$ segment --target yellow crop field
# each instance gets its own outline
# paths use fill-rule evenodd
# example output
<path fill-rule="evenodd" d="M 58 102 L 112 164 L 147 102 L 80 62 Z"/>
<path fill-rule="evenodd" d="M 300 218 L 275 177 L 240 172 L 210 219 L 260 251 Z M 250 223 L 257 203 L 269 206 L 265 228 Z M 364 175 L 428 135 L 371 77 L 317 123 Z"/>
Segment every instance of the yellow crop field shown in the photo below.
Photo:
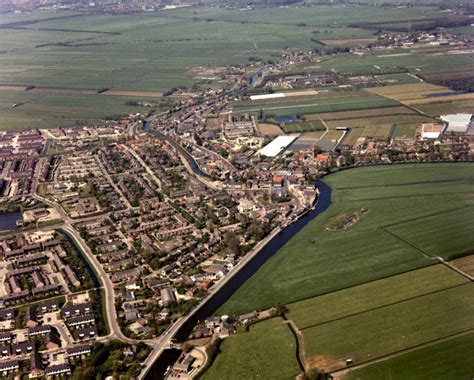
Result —
<path fill-rule="evenodd" d="M 394 98 L 397 94 L 416 93 L 429 93 L 441 91 L 446 92 L 452 91 L 449 88 L 441 86 L 431 84 L 423 82 L 419 83 L 403 84 L 402 85 L 388 86 L 369 88 L 368 91 L 379 95 L 386 96 L 394 96 Z"/>
<path fill-rule="evenodd" d="M 430 95 L 455 93 L 454 91 L 446 87 L 434 85 L 427 83 L 415 83 L 413 84 L 406 84 L 394 86 L 377 87 L 368 89 L 368 91 L 378 95 L 385 96 L 402 102 L 415 100 L 414 101 L 429 99 L 440 99 L 445 97 L 443 96 L 429 98 L 426 97 Z"/>
<path fill-rule="evenodd" d="M 426 98 L 412 99 L 403 102 L 409 105 L 429 104 L 442 103 L 448 101 L 470 100 L 474 100 L 474 93 L 467 93 L 465 94 L 460 94 L 448 96 L 443 96 Z"/>

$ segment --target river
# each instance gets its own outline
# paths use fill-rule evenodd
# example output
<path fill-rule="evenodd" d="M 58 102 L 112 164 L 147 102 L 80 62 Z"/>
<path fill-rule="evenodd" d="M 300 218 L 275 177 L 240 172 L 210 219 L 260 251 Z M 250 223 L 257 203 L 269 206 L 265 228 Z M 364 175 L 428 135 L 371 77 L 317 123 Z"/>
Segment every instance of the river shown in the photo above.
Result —
<path fill-rule="evenodd" d="M 218 309 L 222 305 L 252 276 L 256 273 L 261 266 L 313 219 L 328 208 L 331 202 L 331 188 L 322 181 L 318 181 L 317 186 L 319 190 L 319 197 L 315 208 L 304 215 L 286 228 L 276 236 L 226 284 L 211 298 L 203 305 L 196 312 L 178 331 L 175 336 L 176 340 L 182 342 L 188 338 L 198 321 L 202 321 L 208 317 L 213 315 Z M 175 355 L 169 355 L 166 349 L 163 354 L 158 358 L 151 369 L 145 376 L 145 380 L 158 380 L 164 378 L 164 370 L 176 361 Z"/>
<path fill-rule="evenodd" d="M 5 231 L 12 230 L 16 229 L 17 225 L 16 222 L 22 220 L 22 213 L 20 212 L 9 212 L 4 214 L 0 214 L 0 231 Z"/>

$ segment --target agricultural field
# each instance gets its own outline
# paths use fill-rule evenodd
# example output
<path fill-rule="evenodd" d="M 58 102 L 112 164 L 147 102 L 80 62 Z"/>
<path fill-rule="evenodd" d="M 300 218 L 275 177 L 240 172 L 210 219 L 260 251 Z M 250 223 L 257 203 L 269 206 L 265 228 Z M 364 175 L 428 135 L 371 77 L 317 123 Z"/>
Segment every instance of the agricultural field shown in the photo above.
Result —
<path fill-rule="evenodd" d="M 415 247 L 422 252 L 430 256 L 439 256 L 447 260 L 452 259 L 459 255 L 470 253 L 474 254 L 474 226 L 472 222 L 472 218 L 474 214 L 474 208 L 471 206 L 428 216 L 407 222 L 391 225 L 385 229 L 401 240 Z M 472 190 L 474 185 L 474 181 L 467 182 L 471 189 L 466 189 L 466 192 L 472 194 Z"/>
<path fill-rule="evenodd" d="M 278 136 L 284 134 L 283 130 L 278 126 L 273 124 L 259 123 L 258 126 L 258 130 L 261 135 L 268 136 Z"/>
<path fill-rule="evenodd" d="M 306 120 L 322 119 L 326 121 L 346 120 L 351 119 L 369 118 L 376 117 L 401 116 L 400 115 L 413 115 L 413 110 L 403 106 L 399 106 L 397 107 L 392 107 L 386 110 L 382 109 L 371 109 L 355 111 L 344 111 L 328 113 L 319 113 L 314 115 L 310 114 L 305 116 Z"/>
<path fill-rule="evenodd" d="M 303 329 L 337 320 L 349 316 L 397 303 L 412 298 L 418 297 L 468 283 L 470 281 L 444 266 L 439 264 L 425 268 L 408 272 L 357 286 L 313 298 L 308 299 L 287 305 L 288 309 L 287 318 L 293 320 L 299 329 Z M 438 281 L 433 281 L 434 277 Z"/>
<path fill-rule="evenodd" d="M 474 100 L 469 101 L 463 100 L 461 101 L 448 101 L 436 103 L 420 105 L 417 105 L 416 108 L 421 111 L 432 116 L 438 116 L 443 114 L 456 113 L 474 113 Z"/>
<path fill-rule="evenodd" d="M 412 114 L 391 115 L 383 116 L 383 115 L 371 117 L 363 118 L 344 119 L 336 120 L 330 120 L 326 121 L 327 126 L 331 129 L 335 129 L 338 127 L 346 127 L 353 128 L 387 126 L 391 126 L 396 123 L 410 123 L 433 122 L 434 119 L 426 116 L 422 116 L 418 114 L 414 113 Z"/>
<path fill-rule="evenodd" d="M 428 230 L 424 224 L 412 222 L 438 214 L 464 208 L 474 205 L 472 194 L 474 178 L 474 166 L 470 164 L 430 164 L 426 165 L 404 165 L 363 168 L 344 171 L 326 177 L 325 182 L 332 187 L 332 204 L 330 208 L 311 222 L 291 240 L 275 255 L 225 303 L 218 313 L 234 315 L 253 310 L 267 309 L 278 302 L 289 303 L 339 290 L 435 264 L 435 260 L 419 251 L 414 245 L 419 242 L 415 239 L 408 244 L 384 229 L 388 225 L 403 227 L 404 223 L 411 223 L 412 234 Z M 350 228 L 329 232 L 325 227 L 329 220 L 348 211 L 363 208 L 369 210 L 365 216 Z M 437 230 L 439 242 L 449 236 L 449 232 Z M 465 241 L 471 241 L 470 230 L 466 230 Z"/>
<path fill-rule="evenodd" d="M 272 99 L 272 101 L 259 102 L 255 101 L 250 104 L 247 102 L 240 102 L 233 105 L 236 112 L 256 112 L 263 110 L 264 114 L 278 116 L 293 114 L 298 114 L 302 115 L 311 114 L 355 110 L 396 107 L 400 105 L 397 101 L 382 96 L 372 95 L 362 92 L 353 92 L 349 93 L 332 93 L 328 95 L 324 93 L 324 96 L 307 98 L 304 100 L 296 98 L 292 98 Z"/>
<path fill-rule="evenodd" d="M 415 138 L 417 125 L 415 124 L 409 123 L 405 123 L 403 124 L 395 124 L 393 128 L 393 137 L 398 138 L 404 138 L 413 139 Z"/>
<path fill-rule="evenodd" d="M 326 130 L 326 128 L 323 123 L 319 120 L 320 121 L 316 120 L 312 121 L 299 122 L 291 123 L 287 123 L 281 126 L 285 133 L 298 133 L 311 132 L 322 131 Z"/>
<path fill-rule="evenodd" d="M 364 127 L 362 134 L 363 136 L 372 137 L 383 138 L 387 138 L 391 136 L 392 130 L 392 126 L 390 125 L 372 125 Z"/>
<path fill-rule="evenodd" d="M 219 353 L 210 369 L 206 371 L 201 378 L 207 380 L 233 379 L 237 380 L 244 379 L 294 379 L 301 371 L 296 358 L 297 353 L 296 340 L 287 324 L 280 318 L 273 318 L 250 326 L 250 331 L 237 334 L 226 339 L 222 342 Z"/>
<path fill-rule="evenodd" d="M 309 121 L 322 119 L 329 130 L 333 130 L 339 127 L 350 128 L 351 130 L 344 140 L 344 144 L 350 145 L 354 145 L 359 137 L 379 137 L 383 138 L 390 137 L 393 131 L 394 137 L 400 137 L 404 136 L 414 138 L 415 134 L 416 124 L 422 122 L 432 122 L 437 120 L 428 116 L 423 116 L 411 109 L 403 106 L 396 107 L 373 109 L 369 109 L 361 111 L 345 111 L 326 113 L 309 114 L 304 116 Z"/>
<path fill-rule="evenodd" d="M 286 304 L 285 318 L 293 323 L 299 337 L 299 352 L 305 368 L 318 368 L 331 373 L 337 379 L 381 379 L 388 371 L 393 379 L 424 378 L 468 379 L 472 372 L 470 364 L 463 366 L 472 354 L 472 341 L 474 302 L 472 280 L 434 257 L 438 255 L 447 259 L 473 246 L 474 231 L 469 226 L 474 214 L 474 164 L 428 164 L 386 166 L 352 169 L 327 176 L 324 181 L 332 187 L 332 205 L 295 236 L 231 297 L 218 313 L 236 315 L 249 311 L 266 309 L 280 302 Z M 345 215 L 352 215 L 355 210 L 364 210 L 363 215 L 349 225 L 338 228 L 328 228 Z M 472 255 L 449 262 L 467 273 L 472 269 Z M 354 371 L 346 367 L 346 359 L 353 359 Z M 428 376 L 416 377 L 426 366 Z"/>
<path fill-rule="evenodd" d="M 377 87 L 371 88 L 367 90 L 378 95 L 387 96 L 394 98 L 400 101 L 405 101 L 422 98 L 424 97 L 442 94 L 452 93 L 453 91 L 448 88 L 441 86 L 434 85 L 427 83 L 418 83 L 414 84 L 409 84 L 393 86 Z"/>
<path fill-rule="evenodd" d="M 472 360 L 472 352 L 474 352 L 474 334 L 471 333 L 466 335 L 448 340 L 389 359 L 341 374 L 337 373 L 333 375 L 335 379 L 354 380 L 378 380 L 384 378 L 411 380 L 430 380 L 434 379 L 457 380 L 470 380 L 474 371 L 474 361 Z"/>
<path fill-rule="evenodd" d="M 451 264 L 458 269 L 472 276 L 474 276 L 474 252 L 473 254 L 450 261 L 450 265 Z"/>
<path fill-rule="evenodd" d="M 392 50 L 390 54 L 386 53 L 369 53 L 362 56 L 351 55 L 349 60 L 346 55 L 337 56 L 331 59 L 322 60 L 320 64 L 320 71 L 334 70 L 339 73 L 343 73 L 347 75 L 360 75 L 366 73 L 370 73 L 374 75 L 382 74 L 384 70 L 392 70 L 398 67 L 402 67 L 406 69 L 411 73 L 423 77 L 425 81 L 430 81 L 442 79 L 446 79 L 452 77 L 457 78 L 464 73 L 472 71 L 473 65 L 473 53 L 467 54 L 454 54 L 450 53 L 450 49 L 445 47 L 427 47 L 415 49 L 404 48 Z"/>
<path fill-rule="evenodd" d="M 60 126 L 68 126 L 83 122 L 97 122 L 109 117 L 119 118 L 130 113 L 142 112 L 153 109 L 159 110 L 161 106 L 161 98 L 149 98 L 117 96 L 106 96 L 102 94 L 95 94 L 45 93 L 29 91 L 16 92 L 10 91 L 0 91 L 0 130 L 12 130 L 30 128 L 42 128 Z M 150 107 L 126 105 L 130 101 L 140 102 L 144 104 L 150 104 Z"/>
<path fill-rule="evenodd" d="M 474 329 L 474 320 L 472 316 L 474 309 L 474 301 L 471 296 L 474 289 L 474 283 L 462 285 L 419 297 L 410 299 L 391 305 L 374 309 L 302 330 L 304 336 L 306 359 L 310 365 L 325 369 L 329 371 L 345 367 L 345 359 L 353 358 L 354 363 L 360 363 L 386 355 L 405 350 L 422 344 L 431 343 L 454 334 Z"/>

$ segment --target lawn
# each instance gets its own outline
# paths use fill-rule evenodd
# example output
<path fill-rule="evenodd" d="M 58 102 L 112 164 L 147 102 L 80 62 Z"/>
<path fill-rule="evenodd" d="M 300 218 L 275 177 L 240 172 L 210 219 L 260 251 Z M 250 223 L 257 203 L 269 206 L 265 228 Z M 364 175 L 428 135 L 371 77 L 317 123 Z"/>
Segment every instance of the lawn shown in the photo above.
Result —
<path fill-rule="evenodd" d="M 206 380 L 217 380 L 226 379 L 230 380 L 253 379 L 294 379 L 301 371 L 296 358 L 296 341 L 288 325 L 280 318 L 273 318 L 251 326 L 249 332 L 243 332 L 225 339 L 220 346 L 220 352 L 217 356 L 211 368 L 205 372 L 201 379 Z"/>
<path fill-rule="evenodd" d="M 307 360 L 312 364 L 330 370 L 345 367 L 345 359 L 352 358 L 355 364 L 437 340 L 461 332 L 474 328 L 474 300 L 471 295 L 474 290 L 474 284 L 468 283 L 463 285 L 366 312 L 303 330 Z"/>
<path fill-rule="evenodd" d="M 328 210 L 313 220 L 280 250 L 221 307 L 219 314 L 240 314 L 248 311 L 269 308 L 278 302 L 289 303 L 346 288 L 431 265 L 435 262 L 410 245 L 381 228 L 408 222 L 465 207 L 472 212 L 473 199 L 474 164 L 429 164 L 424 165 L 397 165 L 352 169 L 327 176 L 324 181 L 332 188 L 332 204 Z M 364 217 L 348 229 L 329 231 L 325 228 L 329 220 L 340 214 L 365 207 L 368 211 Z M 450 230 L 436 230 L 438 240 L 449 239 Z M 429 229 L 421 224 L 420 228 L 429 233 Z M 467 233 L 466 241 L 472 240 Z"/>
<path fill-rule="evenodd" d="M 434 345 L 411 352 L 374 364 L 348 372 L 343 378 L 345 380 L 378 380 L 382 379 L 403 380 L 431 380 L 435 379 L 452 380 L 472 380 L 472 376 L 474 372 L 474 360 L 472 360 L 472 355 L 474 351 L 474 334 L 467 335 L 441 342 Z"/>

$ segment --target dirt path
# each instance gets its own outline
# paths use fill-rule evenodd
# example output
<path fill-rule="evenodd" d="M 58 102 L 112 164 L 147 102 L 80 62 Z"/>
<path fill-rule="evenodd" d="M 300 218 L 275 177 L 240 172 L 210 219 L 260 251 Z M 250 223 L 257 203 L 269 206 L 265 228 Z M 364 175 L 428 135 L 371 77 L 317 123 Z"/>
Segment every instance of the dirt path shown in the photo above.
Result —
<path fill-rule="evenodd" d="M 306 354 L 303 334 L 301 332 L 297 327 L 293 320 L 287 320 L 285 316 L 284 323 L 288 324 L 294 335 L 296 336 L 297 340 L 297 357 L 298 355 L 300 365 L 303 367 L 302 370 L 305 371 L 309 368 L 309 366 L 306 360 Z"/>

